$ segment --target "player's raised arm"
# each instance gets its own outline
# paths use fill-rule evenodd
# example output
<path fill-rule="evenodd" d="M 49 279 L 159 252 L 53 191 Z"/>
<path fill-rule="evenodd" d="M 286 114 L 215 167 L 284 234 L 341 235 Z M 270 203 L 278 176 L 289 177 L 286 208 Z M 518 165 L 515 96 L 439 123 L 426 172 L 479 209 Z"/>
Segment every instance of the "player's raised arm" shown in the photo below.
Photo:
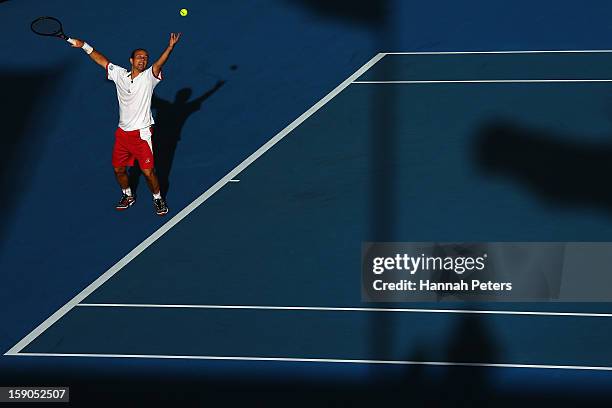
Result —
<path fill-rule="evenodd" d="M 153 75 L 158 77 L 163 65 L 164 65 L 172 51 L 174 47 L 181 37 L 181 33 L 171 33 L 170 36 L 169 43 L 167 47 L 156 62 L 152 66 Z"/>
<path fill-rule="evenodd" d="M 69 41 L 74 48 L 81 48 L 89 55 L 91 59 L 103 68 L 106 69 L 109 62 L 105 56 L 99 52 L 82 40 L 73 38 Z"/>

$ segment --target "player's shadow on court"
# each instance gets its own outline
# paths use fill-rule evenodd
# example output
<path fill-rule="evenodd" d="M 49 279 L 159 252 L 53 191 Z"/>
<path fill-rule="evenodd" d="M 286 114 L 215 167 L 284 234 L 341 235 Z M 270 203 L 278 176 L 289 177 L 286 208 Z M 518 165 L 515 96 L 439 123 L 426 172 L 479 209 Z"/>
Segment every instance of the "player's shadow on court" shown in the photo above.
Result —
<path fill-rule="evenodd" d="M 612 213 L 612 189 L 608 186 L 612 172 L 612 143 L 588 143 L 576 141 L 555 133 L 524 128 L 502 121 L 497 121 L 482 127 L 476 135 L 474 146 L 474 158 L 479 169 L 488 176 L 501 176 L 517 182 L 551 205 L 560 206 L 587 207 L 598 208 Z"/>
<path fill-rule="evenodd" d="M 173 102 L 165 100 L 154 94 L 152 101 L 152 108 L 155 112 L 155 122 L 153 134 L 153 147 L 156 173 L 159 180 L 161 193 L 165 197 L 170 189 L 170 176 L 177 146 L 180 140 L 183 127 L 189 116 L 198 111 L 204 101 L 208 99 L 224 85 L 225 81 L 220 80 L 209 90 L 197 98 L 190 100 L 192 93 L 191 88 L 185 88 L 178 91 Z M 137 165 L 131 168 L 129 176 L 132 189 L 136 191 L 139 183 L 141 172 Z"/>

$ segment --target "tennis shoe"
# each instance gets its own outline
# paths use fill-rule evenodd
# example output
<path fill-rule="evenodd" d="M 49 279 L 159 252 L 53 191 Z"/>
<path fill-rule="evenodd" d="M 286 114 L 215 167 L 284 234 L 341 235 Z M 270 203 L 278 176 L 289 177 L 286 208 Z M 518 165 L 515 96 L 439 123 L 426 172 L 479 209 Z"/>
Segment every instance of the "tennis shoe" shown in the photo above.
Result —
<path fill-rule="evenodd" d="M 168 213 L 169 210 L 165 201 L 163 198 L 159 198 L 161 199 L 154 199 L 154 207 L 157 215 L 162 216 L 163 216 Z"/>
<path fill-rule="evenodd" d="M 127 209 L 135 203 L 135 197 L 132 195 L 128 195 L 124 193 L 119 201 L 116 206 L 116 210 L 122 211 Z"/>

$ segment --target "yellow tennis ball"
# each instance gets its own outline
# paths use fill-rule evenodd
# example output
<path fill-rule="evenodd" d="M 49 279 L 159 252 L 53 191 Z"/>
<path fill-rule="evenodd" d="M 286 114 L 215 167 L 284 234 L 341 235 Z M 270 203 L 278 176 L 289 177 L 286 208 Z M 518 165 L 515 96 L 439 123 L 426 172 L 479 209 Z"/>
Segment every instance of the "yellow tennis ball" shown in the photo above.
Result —
<path fill-rule="evenodd" d="M 180 15 L 184 17 L 187 16 L 188 12 L 188 10 L 184 8 L 180 10 Z"/>

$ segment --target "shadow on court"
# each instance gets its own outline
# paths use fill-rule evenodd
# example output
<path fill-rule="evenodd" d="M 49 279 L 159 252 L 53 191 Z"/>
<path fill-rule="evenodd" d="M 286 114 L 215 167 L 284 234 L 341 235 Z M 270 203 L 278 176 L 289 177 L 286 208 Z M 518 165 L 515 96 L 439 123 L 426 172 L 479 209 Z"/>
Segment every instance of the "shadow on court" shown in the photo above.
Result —
<path fill-rule="evenodd" d="M 612 172 L 612 142 L 603 144 L 587 143 L 562 139 L 553 133 L 525 128 L 505 121 L 497 121 L 482 127 L 477 133 L 474 143 L 474 159 L 480 170 L 488 177 L 499 176 L 518 183 L 551 206 L 560 207 L 589 207 L 607 211 L 612 215 L 612 190 L 609 186 Z"/>
<path fill-rule="evenodd" d="M 12 72 L 0 71 L 0 80 L 4 88 L 5 95 L 0 112 L 0 118 L 3 128 L 0 138 L 0 145 L 2 149 L 2 160 L 0 164 L 0 188 L 3 193 L 2 204 L 4 221 L 0 225 L 0 242 L 5 243 L 5 235 L 10 225 L 15 210 L 19 205 L 23 195 L 29 188 L 30 181 L 37 170 L 37 164 L 44 151 L 42 147 L 45 129 L 52 125 L 52 115 L 42 112 L 43 107 L 53 87 L 62 82 L 63 75 L 68 71 L 60 67 L 54 70 L 30 72 Z M 4 246 L 0 243 L 0 249 Z"/>
<path fill-rule="evenodd" d="M 185 88 L 178 91 L 173 102 L 165 100 L 153 94 L 152 108 L 155 112 L 155 123 L 153 135 L 153 145 L 156 173 L 158 177 L 162 194 L 165 198 L 170 188 L 170 176 L 177 146 L 180 140 L 183 128 L 190 115 L 200 110 L 202 103 L 213 95 L 224 85 L 225 81 L 220 80 L 209 90 L 200 96 L 190 100 L 192 93 L 191 88 Z M 135 193 L 138 187 L 141 173 L 140 168 L 136 165 L 129 171 L 130 185 Z"/>
<path fill-rule="evenodd" d="M 414 390 L 416 406 L 444 406 L 467 407 L 484 406 L 495 397 L 494 386 L 489 379 L 490 369 L 481 367 L 433 367 L 421 365 L 406 366 L 401 380 L 398 384 Z M 413 351 L 404 358 L 408 361 L 441 361 L 463 363 L 478 363 L 498 361 L 499 355 L 495 341 L 490 334 L 479 315 L 458 315 L 457 326 L 447 340 L 447 349 L 443 352 L 444 356 L 440 357 L 440 350 L 432 350 L 428 344 L 420 344 L 415 347 L 410 347 Z"/>
<path fill-rule="evenodd" d="M 410 210 L 400 203 L 398 191 L 404 187 L 399 177 L 400 167 L 407 165 L 401 161 L 399 125 L 406 115 L 398 106 L 400 88 L 396 87 L 377 86 L 372 88 L 371 107 L 371 123 L 369 147 L 369 215 L 367 236 L 361 237 L 363 241 L 378 242 L 393 242 L 405 240 L 411 232 L 398 230 L 396 221 L 400 213 Z M 462 361 L 465 355 L 485 361 L 492 361 L 495 347 L 482 324 L 478 315 L 460 321 L 458 330 L 450 341 L 452 346 L 447 356 L 440 356 L 440 350 L 428 350 L 427 345 L 417 346 L 418 353 L 414 356 L 415 344 L 398 344 L 398 319 L 395 313 L 372 313 L 369 323 L 369 351 L 372 359 L 394 359 L 394 350 L 406 349 L 407 360 L 424 361 L 426 355 L 437 361 Z M 393 19 L 393 1 L 368 2 L 364 1 L 344 1 L 302 0 L 298 2 L 318 15 L 343 23 L 355 24 L 370 30 L 372 39 L 381 50 L 392 49 L 399 41 L 402 30 Z M 382 388 L 391 383 L 406 390 L 406 404 L 423 396 L 423 402 L 440 401 L 441 394 L 433 389 L 431 398 L 421 391 L 431 388 L 431 379 L 420 376 L 422 366 L 404 366 L 399 373 L 381 376 L 379 370 L 371 369 L 371 381 Z M 445 379 L 436 386 L 453 388 L 453 384 L 463 385 L 463 373 L 456 370 L 449 370 Z M 397 78 L 399 74 L 394 64 L 382 64 L 378 68 L 382 78 Z M 482 375 L 471 375 L 470 387 L 484 391 L 486 385 Z M 393 303 L 368 303 L 367 307 L 394 307 Z M 375 404 L 385 397 L 372 395 L 370 402 Z M 473 346 L 478 348 L 476 355 Z"/>
<path fill-rule="evenodd" d="M 347 22 L 365 26 L 372 29 L 379 29 L 385 24 L 390 1 L 386 0 L 380 0 L 373 2 L 349 0 L 336 0 L 332 1 L 326 0 L 300 0 L 296 2 L 290 2 L 293 4 L 297 3 L 305 7 L 319 16 L 341 20 Z"/>
<path fill-rule="evenodd" d="M 483 407 L 487 406 L 502 407 L 535 406 L 539 403 L 555 407 L 576 406 L 584 407 L 597 406 L 609 400 L 610 391 L 600 386 L 610 377 L 603 374 L 537 371 L 539 376 L 557 379 L 556 389 L 550 384 L 543 389 L 526 387 L 516 390 L 501 387 L 496 391 L 483 385 L 482 377 L 495 376 L 501 369 L 482 369 L 459 367 L 434 367 L 414 366 L 408 372 L 413 373 L 407 381 L 397 381 L 395 368 L 389 366 L 373 368 L 382 380 L 376 382 L 341 376 L 350 366 L 337 365 L 294 365 L 252 362 L 247 363 L 233 362 L 233 374 L 222 370 L 213 362 L 189 361 L 138 361 L 134 359 L 105 360 L 93 362 L 85 359 L 42 359 L 36 360 L 20 357 L 20 364 L 0 366 L 0 384 L 7 386 L 32 386 L 37 385 L 70 387 L 70 406 L 88 407 L 129 406 L 219 406 L 311 407 Z M 599 384 L 601 389 L 585 386 L 589 380 Z M 327 376 L 314 378 L 312 373 L 327 372 Z M 465 323 L 464 330 L 472 330 L 472 323 Z M 479 347 L 477 336 L 474 345 L 469 347 Z"/>

